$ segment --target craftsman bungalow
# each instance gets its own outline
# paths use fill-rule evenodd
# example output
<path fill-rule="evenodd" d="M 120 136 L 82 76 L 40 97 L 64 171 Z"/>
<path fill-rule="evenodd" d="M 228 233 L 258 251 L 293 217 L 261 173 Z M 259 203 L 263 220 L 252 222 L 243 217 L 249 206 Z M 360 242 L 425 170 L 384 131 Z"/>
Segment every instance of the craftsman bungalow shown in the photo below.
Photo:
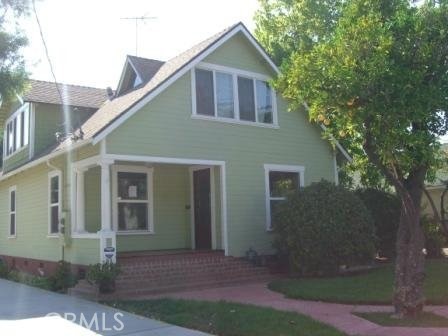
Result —
<path fill-rule="evenodd" d="M 285 199 L 284 192 L 324 179 L 337 182 L 336 153 L 328 141 L 322 139 L 320 128 L 308 121 L 306 113 L 288 112 L 286 101 L 271 88 L 269 83 L 278 73 L 278 69 L 243 24 L 239 23 L 213 36 L 166 62 L 130 56 L 126 60 L 118 86 L 114 91 L 31 80 L 28 88 L 8 110 L 3 106 L 2 117 L 4 122 L 3 169 L 0 178 L 0 256 L 17 266 L 39 269 L 44 274 L 59 260 L 64 259 L 75 265 L 86 265 L 103 261 L 108 257 L 104 252 L 105 247 L 114 247 L 118 254 L 152 251 L 220 250 L 226 256 L 242 257 L 250 248 L 260 254 L 272 254 L 271 211 L 274 204 Z"/>

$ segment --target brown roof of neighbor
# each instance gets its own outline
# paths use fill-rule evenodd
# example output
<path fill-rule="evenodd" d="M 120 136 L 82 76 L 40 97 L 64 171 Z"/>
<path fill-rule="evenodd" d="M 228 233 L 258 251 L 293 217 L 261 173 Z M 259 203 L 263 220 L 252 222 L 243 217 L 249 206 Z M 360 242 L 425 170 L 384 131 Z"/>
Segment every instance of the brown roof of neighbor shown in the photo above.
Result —
<path fill-rule="evenodd" d="M 130 109 L 142 99 L 160 86 L 209 48 L 217 42 L 224 36 L 242 23 L 237 23 L 212 36 L 175 57 L 164 63 L 150 81 L 143 86 L 128 93 L 115 98 L 115 99 L 106 101 L 104 105 L 96 112 L 81 126 L 84 133 L 84 139 L 92 138 Z M 70 139 L 59 145 L 55 150 L 56 151 L 70 145 Z"/>
<path fill-rule="evenodd" d="M 142 79 L 143 83 L 147 83 L 158 71 L 165 62 L 158 60 L 145 58 L 136 56 L 128 55 L 127 57 L 129 58 L 135 68 L 135 69 Z"/>
<path fill-rule="evenodd" d="M 73 85 L 58 83 L 57 85 L 64 101 L 62 102 L 55 83 L 51 82 L 36 80 L 31 79 L 22 96 L 24 101 L 66 105 L 93 108 L 99 108 L 108 98 L 106 90 L 97 88 Z"/>

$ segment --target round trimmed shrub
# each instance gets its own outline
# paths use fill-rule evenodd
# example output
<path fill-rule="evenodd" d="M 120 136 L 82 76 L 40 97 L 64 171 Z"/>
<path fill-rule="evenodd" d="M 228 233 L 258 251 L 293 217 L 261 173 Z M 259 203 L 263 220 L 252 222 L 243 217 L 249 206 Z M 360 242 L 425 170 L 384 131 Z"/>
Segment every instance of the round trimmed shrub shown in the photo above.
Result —
<path fill-rule="evenodd" d="M 274 230 L 276 234 L 275 245 L 280 252 L 288 255 L 292 269 L 304 275 L 327 275 L 336 274 L 342 266 L 358 265 L 372 260 L 375 252 L 375 235 L 373 222 L 369 212 L 360 199 L 351 191 L 326 181 L 322 181 L 303 188 L 298 192 L 289 196 L 285 202 L 279 202 L 274 209 Z"/>
<path fill-rule="evenodd" d="M 396 195 L 383 191 L 371 188 L 361 189 L 356 191 L 356 195 L 360 198 L 368 209 L 373 219 L 376 230 L 376 234 L 378 238 L 377 243 L 377 251 L 381 257 L 385 257 L 390 259 L 395 257 L 396 251 L 396 240 L 400 216 L 401 206 L 400 201 Z"/>

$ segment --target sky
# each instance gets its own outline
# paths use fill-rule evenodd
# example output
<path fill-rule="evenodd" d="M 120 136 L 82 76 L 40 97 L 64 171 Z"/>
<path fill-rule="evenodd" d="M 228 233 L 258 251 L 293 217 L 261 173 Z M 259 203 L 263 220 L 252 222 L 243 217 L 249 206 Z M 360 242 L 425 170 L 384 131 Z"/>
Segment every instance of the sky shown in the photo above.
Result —
<path fill-rule="evenodd" d="M 36 0 L 36 7 L 49 53 L 58 82 L 87 86 L 116 88 L 127 54 L 136 55 L 135 21 L 121 19 L 128 17 L 139 17 L 146 16 L 155 18 L 138 23 L 138 56 L 163 60 L 167 60 L 210 36 L 241 20 L 252 32 L 254 28 L 253 16 L 258 6 L 257 0 L 86 0 Z M 20 26 L 29 40 L 29 44 L 23 51 L 30 77 L 36 79 L 53 81 L 34 13 L 29 16 L 22 20 Z"/>

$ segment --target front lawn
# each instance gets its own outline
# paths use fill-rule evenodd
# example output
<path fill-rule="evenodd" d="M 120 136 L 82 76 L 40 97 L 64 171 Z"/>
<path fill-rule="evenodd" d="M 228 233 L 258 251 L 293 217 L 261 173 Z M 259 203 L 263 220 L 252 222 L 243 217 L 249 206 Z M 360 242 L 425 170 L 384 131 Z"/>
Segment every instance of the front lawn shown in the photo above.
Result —
<path fill-rule="evenodd" d="M 393 292 L 393 265 L 388 265 L 365 274 L 352 276 L 344 276 L 329 278 L 282 279 L 274 281 L 269 284 L 270 289 L 284 294 L 290 298 L 319 301 L 360 304 L 391 304 Z M 448 304 L 448 287 L 446 282 L 448 278 L 448 260 L 428 260 L 426 266 L 425 295 L 429 304 Z"/>
<path fill-rule="evenodd" d="M 224 302 L 204 302 L 168 299 L 133 301 L 119 301 L 106 303 L 112 306 L 132 313 L 163 321 L 168 323 L 209 333 L 222 336 L 270 336 L 275 335 L 280 336 L 284 335 L 309 336 L 339 336 L 346 335 L 331 327 L 299 314 L 279 311 L 267 308 L 261 308 L 249 305 L 236 304 Z"/>
<path fill-rule="evenodd" d="M 448 328 L 448 319 L 430 312 L 424 312 L 415 318 L 405 318 L 401 319 L 393 318 L 390 313 L 376 312 L 372 312 L 370 313 L 354 313 L 354 315 L 358 316 L 365 319 L 382 326 L 403 327 L 425 327 L 444 328 Z"/>

